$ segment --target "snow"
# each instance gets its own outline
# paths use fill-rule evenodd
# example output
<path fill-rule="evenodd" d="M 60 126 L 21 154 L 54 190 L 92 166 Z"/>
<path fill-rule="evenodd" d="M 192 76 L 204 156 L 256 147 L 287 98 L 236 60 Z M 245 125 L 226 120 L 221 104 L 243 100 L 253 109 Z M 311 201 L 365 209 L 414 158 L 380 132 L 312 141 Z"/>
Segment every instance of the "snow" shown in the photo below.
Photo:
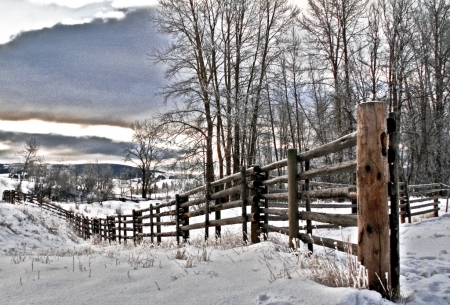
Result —
<path fill-rule="evenodd" d="M 288 251 L 282 238 L 270 238 L 268 242 L 252 245 L 238 245 L 238 234 L 225 230 L 221 243 L 203 244 L 201 236 L 194 237 L 191 245 L 178 248 L 174 242 L 163 238 L 163 246 L 154 246 L 147 242 L 137 245 L 110 244 L 96 240 L 84 241 L 74 235 L 64 220 L 55 217 L 33 206 L 16 205 L 0 202 L 0 304 L 199 304 L 355 304 L 368 305 L 393 303 L 382 298 L 379 293 L 363 289 L 327 287 L 311 280 L 307 271 L 301 268 L 303 256 L 297 256 Z M 400 229 L 401 251 L 401 288 L 403 299 L 399 302 L 409 304 L 450 304 L 450 214 L 443 213 L 445 201 L 441 200 L 440 217 L 420 220 L 413 224 L 402 224 Z M 101 205 L 89 205 L 89 216 L 105 215 L 120 207 L 126 210 L 149 203 L 141 202 L 137 203 L 105 202 Z M 348 236 L 355 242 L 356 238 L 356 228 L 347 228 L 339 230 L 315 230 L 314 234 L 339 239 Z M 0 183 L 0 192 L 9 187 L 8 182 Z M 328 254 L 330 258 L 340 260 L 343 256 Z M 316 247 L 318 253 L 324 250 Z"/>

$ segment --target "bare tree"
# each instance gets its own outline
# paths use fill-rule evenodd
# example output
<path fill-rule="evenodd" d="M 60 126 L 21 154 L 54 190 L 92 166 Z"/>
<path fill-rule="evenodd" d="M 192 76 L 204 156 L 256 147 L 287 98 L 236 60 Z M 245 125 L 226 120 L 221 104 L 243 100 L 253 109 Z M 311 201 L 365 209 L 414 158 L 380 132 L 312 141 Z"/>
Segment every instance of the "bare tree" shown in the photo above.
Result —
<path fill-rule="evenodd" d="M 151 119 L 141 121 L 137 121 L 131 124 L 130 127 L 133 131 L 132 143 L 128 146 L 124 147 L 125 161 L 131 162 L 137 166 L 141 172 L 142 176 L 142 198 L 146 198 L 150 190 L 150 187 L 153 181 L 153 172 L 158 165 L 167 157 L 167 150 L 164 145 L 163 136 L 163 126 Z"/>
<path fill-rule="evenodd" d="M 366 0 L 308 0 L 308 7 L 305 13 L 300 20 L 301 27 L 306 33 L 305 43 L 309 44 L 308 56 L 313 57 L 316 63 L 322 63 L 321 67 L 317 64 L 317 68 L 327 72 L 330 78 L 329 84 L 331 88 L 330 93 L 333 100 L 334 110 L 335 124 L 337 128 L 337 135 L 340 136 L 354 130 L 353 126 L 355 121 L 353 113 L 356 106 L 351 78 L 352 63 L 356 53 L 355 41 L 360 37 L 363 28 L 361 20 L 364 16 L 368 1 Z"/>
<path fill-rule="evenodd" d="M 23 149 L 16 152 L 16 156 L 18 156 L 21 160 L 21 165 L 22 163 L 21 169 L 19 173 L 20 179 L 19 185 L 17 186 L 17 190 L 21 190 L 22 183 L 24 175 L 28 173 L 33 167 L 36 163 L 43 161 L 43 156 L 39 156 L 38 153 L 40 148 L 40 144 L 35 138 L 31 138 L 26 141 Z"/>

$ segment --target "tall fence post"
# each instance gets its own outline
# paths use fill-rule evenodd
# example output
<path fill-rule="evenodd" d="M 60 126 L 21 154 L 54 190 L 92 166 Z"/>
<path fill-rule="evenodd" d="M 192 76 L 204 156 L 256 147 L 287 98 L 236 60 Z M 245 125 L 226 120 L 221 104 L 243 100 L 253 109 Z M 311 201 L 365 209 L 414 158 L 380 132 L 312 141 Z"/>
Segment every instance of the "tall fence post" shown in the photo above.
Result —
<path fill-rule="evenodd" d="M 243 218 L 242 226 L 243 242 L 247 242 L 248 238 L 247 229 L 247 208 L 246 208 L 248 200 L 248 189 L 246 175 L 246 170 L 244 166 L 241 169 L 241 184 L 242 188 L 241 193 L 242 209 L 241 214 Z"/>
<path fill-rule="evenodd" d="M 404 189 L 406 204 L 406 213 L 408 216 L 408 222 L 411 223 L 412 223 L 411 208 L 409 194 L 409 189 L 407 181 L 405 179 L 405 184 Z"/>
<path fill-rule="evenodd" d="M 210 207 L 211 194 L 212 190 L 211 189 L 211 183 L 209 182 L 207 182 L 205 186 L 205 208 L 204 206 L 205 212 L 205 225 L 204 229 L 205 235 L 205 241 L 208 241 L 209 235 L 209 225 L 210 217 L 209 212 L 210 214 L 210 210 L 209 205 Z"/>
<path fill-rule="evenodd" d="M 352 204 L 351 210 L 351 214 L 356 215 L 357 215 L 357 199 L 355 198 L 356 199 L 351 199 L 351 206 Z M 356 176 L 356 172 L 353 172 L 351 176 L 351 184 L 356 186 L 357 180 Z"/>
<path fill-rule="evenodd" d="M 433 217 L 439 217 L 439 202 L 440 204 L 439 198 L 436 197 L 439 196 L 439 191 L 435 191 L 437 192 L 434 192 L 433 196 L 435 197 L 434 202 L 435 203 L 433 207 L 434 208 Z"/>
<path fill-rule="evenodd" d="M 264 198 L 264 202 L 258 204 L 258 210 L 251 213 L 258 213 L 259 217 L 259 232 L 263 233 L 264 242 L 268 240 L 268 231 L 265 227 L 269 222 L 268 214 L 261 211 L 261 205 L 265 209 L 269 209 L 268 200 Z M 262 182 L 268 179 L 269 172 L 261 171 L 260 167 L 257 168 L 257 173 L 255 176 L 256 180 L 254 181 L 253 185 L 256 190 L 256 194 L 260 200 L 260 198 L 264 197 L 260 195 L 268 194 L 268 190 L 267 186 L 264 186 Z"/>
<path fill-rule="evenodd" d="M 121 214 L 119 214 L 117 215 L 118 229 L 118 240 L 119 244 L 121 244 L 122 234 L 122 218 Z"/>
<path fill-rule="evenodd" d="M 393 299 L 397 299 L 400 292 L 400 258 L 399 221 L 399 189 L 398 184 L 399 180 L 398 163 L 398 133 L 396 125 L 397 117 L 396 113 L 391 112 L 387 121 L 387 128 L 389 136 L 388 160 L 390 181 L 388 191 L 390 198 L 390 216 L 391 214 L 390 223 L 390 260 L 391 280 L 391 284 L 393 295 Z"/>
<path fill-rule="evenodd" d="M 357 130 L 358 134 L 357 145 L 357 176 L 358 224 L 358 259 L 368 272 L 368 285 L 370 290 L 374 290 L 386 296 L 386 292 L 383 287 L 388 287 L 388 281 L 384 276 L 390 272 L 390 257 L 389 222 L 387 192 L 388 177 L 387 164 L 387 141 L 385 107 L 382 102 L 369 102 L 358 105 L 357 115 L 358 121 Z"/>
<path fill-rule="evenodd" d="M 150 204 L 150 230 L 151 244 L 154 244 L 154 227 L 153 227 L 154 225 L 153 216 L 154 218 L 153 213 L 153 204 Z"/>
<path fill-rule="evenodd" d="M 182 207 L 180 212 L 183 216 L 181 220 L 182 220 L 181 226 L 182 225 L 186 226 L 189 225 L 189 217 L 186 217 L 186 215 L 189 211 L 189 207 Z M 183 238 L 183 242 L 186 243 L 189 241 L 190 233 L 190 231 L 188 230 L 183 232 L 182 231 Z M 189 201 L 189 197 L 185 197 L 182 201 L 182 203 Z"/>
<path fill-rule="evenodd" d="M 161 219 L 160 212 L 161 212 L 160 208 L 157 204 L 156 210 L 156 214 L 157 214 L 156 218 L 157 226 L 157 241 L 158 245 L 161 244 L 161 223 L 160 225 Z"/>
<path fill-rule="evenodd" d="M 260 242 L 260 225 L 259 218 L 260 214 L 259 201 L 259 195 L 257 189 L 258 188 L 254 186 L 250 191 L 250 194 L 252 198 L 251 207 L 251 212 L 254 216 L 254 220 L 253 220 L 250 225 L 251 233 L 250 235 L 251 241 L 254 245 L 255 244 Z M 260 180 L 259 177 L 259 166 L 255 165 L 253 165 L 254 172 L 252 176 L 250 177 L 253 181 L 257 181 Z"/>
<path fill-rule="evenodd" d="M 134 209 L 132 211 L 132 228 L 133 236 L 132 234 L 134 244 L 136 247 L 136 213 Z"/>
<path fill-rule="evenodd" d="M 405 223 L 407 210 L 406 207 L 406 199 L 405 201 L 406 194 L 405 190 L 406 182 L 401 185 L 399 185 L 399 193 L 401 193 L 401 198 L 399 202 L 400 210 L 400 223 Z"/>
<path fill-rule="evenodd" d="M 217 239 L 221 237 L 221 226 L 216 226 L 215 229 L 215 236 Z M 221 212 L 220 210 L 216 210 L 215 213 L 215 220 L 220 220 L 221 218 Z M 222 203 L 223 198 L 217 198 L 215 201 L 215 206 L 220 206 Z M 224 189 L 224 185 L 220 185 L 222 186 L 216 186 L 215 188 L 215 192 L 218 192 L 223 190 Z"/>
<path fill-rule="evenodd" d="M 312 231 L 313 229 L 311 220 L 306 220 L 306 233 L 310 236 L 312 236 Z M 311 212 L 311 200 L 306 198 L 305 203 L 305 209 L 307 212 Z M 305 179 L 305 183 L 304 188 L 305 192 L 310 190 L 310 183 L 309 179 Z M 305 160 L 305 171 L 309 171 L 310 169 L 310 160 L 308 159 L 309 160 Z M 313 251 L 313 243 L 308 243 L 308 250 L 311 254 Z M 304 150 L 308 152 L 309 149 Z"/>
<path fill-rule="evenodd" d="M 297 149 L 293 148 L 294 149 L 288 149 L 287 154 L 287 160 L 288 182 L 288 203 L 289 225 L 289 247 L 294 249 L 296 246 L 294 243 L 294 239 L 298 239 L 299 235 L 299 223 L 298 200 L 298 174 Z"/>
<path fill-rule="evenodd" d="M 183 241 L 185 242 L 188 240 L 181 230 L 181 227 L 183 219 L 184 219 L 184 215 L 186 212 L 185 208 L 181 208 L 181 204 L 182 204 L 188 201 L 188 197 L 183 197 L 185 198 L 180 197 L 179 194 L 175 194 L 176 204 L 176 235 L 177 245 L 181 244 L 180 243 L 180 238 L 182 234 L 183 236 Z M 188 230 L 187 233 L 189 232 Z"/>
<path fill-rule="evenodd" d="M 450 188 L 448 188 L 447 191 L 446 205 L 446 209 L 445 211 L 447 214 L 448 210 L 449 201 L 450 193 Z M 450 185 L 450 178 L 448 184 Z"/>
<path fill-rule="evenodd" d="M 176 194 L 175 197 L 175 225 L 176 237 L 176 241 L 177 245 L 180 245 L 180 238 L 181 234 L 180 225 L 180 199 L 179 194 Z"/>
<path fill-rule="evenodd" d="M 123 235 L 124 244 L 126 245 L 127 243 L 127 225 L 126 220 L 127 222 L 127 217 L 123 215 L 122 218 Z"/>

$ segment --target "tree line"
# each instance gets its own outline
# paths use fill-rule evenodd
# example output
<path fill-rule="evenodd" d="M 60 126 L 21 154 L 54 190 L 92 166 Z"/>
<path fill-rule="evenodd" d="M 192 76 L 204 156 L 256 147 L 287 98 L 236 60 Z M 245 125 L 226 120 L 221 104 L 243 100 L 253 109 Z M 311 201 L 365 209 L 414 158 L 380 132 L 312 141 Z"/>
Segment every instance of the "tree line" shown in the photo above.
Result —
<path fill-rule="evenodd" d="M 154 62 L 165 67 L 166 84 L 158 92 L 173 106 L 158 116 L 158 126 L 164 126 L 164 137 L 172 146 L 177 145 L 179 150 L 179 165 L 203 171 L 207 182 L 239 171 L 240 167 L 255 164 L 265 164 L 284 158 L 287 149 L 293 147 L 301 152 L 356 130 L 355 110 L 359 103 L 375 100 L 385 102 L 391 112 L 397 112 L 400 131 L 399 155 L 405 179 L 412 183 L 435 180 L 446 182 L 449 178 L 449 112 L 450 6 L 450 0 L 308 0 L 306 7 L 301 9 L 287 0 L 160 0 L 157 11 L 151 18 L 161 33 L 171 38 L 166 45 L 151 50 L 150 55 Z M 353 151 L 332 157 L 322 162 L 339 162 L 352 157 Z"/>

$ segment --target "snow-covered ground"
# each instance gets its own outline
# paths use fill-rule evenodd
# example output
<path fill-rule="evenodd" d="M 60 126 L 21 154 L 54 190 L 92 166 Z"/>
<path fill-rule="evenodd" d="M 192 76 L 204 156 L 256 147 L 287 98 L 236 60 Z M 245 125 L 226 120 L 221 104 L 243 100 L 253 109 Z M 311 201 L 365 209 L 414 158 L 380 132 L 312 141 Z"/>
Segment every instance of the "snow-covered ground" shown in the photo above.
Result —
<path fill-rule="evenodd" d="M 200 236 L 190 246 L 179 248 L 173 243 L 167 242 L 158 247 L 145 243 L 136 247 L 131 244 L 125 246 L 83 241 L 75 236 L 65 222 L 35 207 L 0 202 L 0 304 L 323 304 L 393 304 L 385 300 L 377 292 L 347 288 L 332 288 L 317 283 L 311 280 L 306 258 L 289 253 L 280 238 L 254 245 L 238 245 L 239 237 L 232 232 L 225 232 L 222 243 L 202 244 Z M 446 202 L 442 199 L 440 217 L 421 220 L 417 223 L 401 225 L 401 288 L 403 299 L 399 302 L 409 304 L 450 304 L 450 214 L 444 213 Z M 338 239 L 349 236 L 354 243 L 356 239 L 356 228 L 347 228 L 340 230 L 317 230 L 314 234 Z M 102 206 L 92 206 L 90 214 L 107 214 L 106 208 L 110 205 L 112 210 L 116 208 L 115 203 L 104 202 Z M 329 253 L 319 264 L 333 263 L 336 258 L 336 265 L 343 266 L 340 262 L 346 259 Z M 319 253 L 324 251 L 317 247 Z"/>

